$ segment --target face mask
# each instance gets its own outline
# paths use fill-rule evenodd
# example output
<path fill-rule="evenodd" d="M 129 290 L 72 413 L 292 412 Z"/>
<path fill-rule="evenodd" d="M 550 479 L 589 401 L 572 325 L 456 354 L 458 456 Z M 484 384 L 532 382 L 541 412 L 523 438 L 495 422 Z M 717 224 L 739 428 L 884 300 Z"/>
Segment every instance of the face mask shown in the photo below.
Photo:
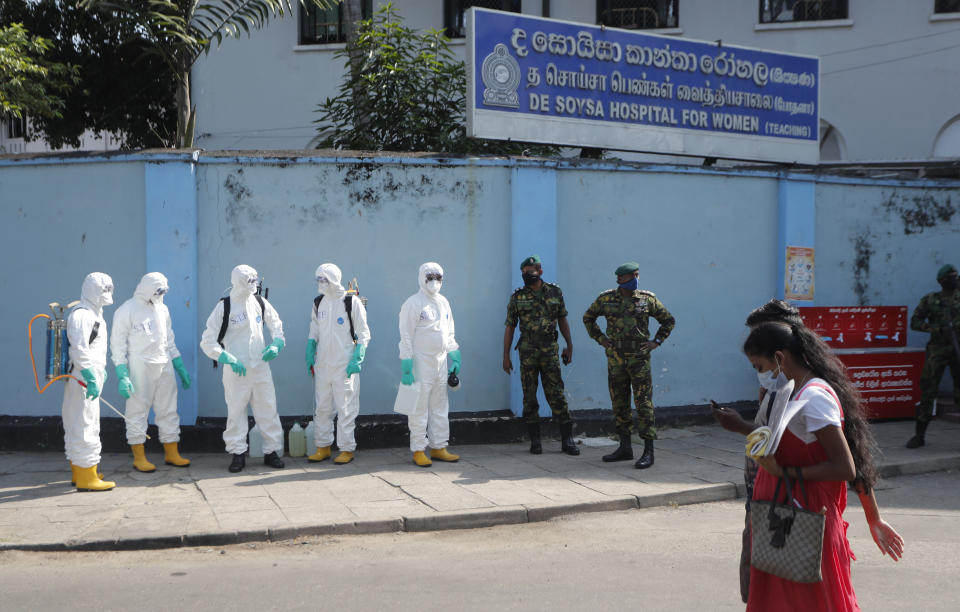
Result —
<path fill-rule="evenodd" d="M 426 289 L 429 294 L 434 295 L 438 293 L 442 285 L 441 281 L 428 281 L 426 284 Z"/>
<path fill-rule="evenodd" d="M 765 372 L 758 372 L 757 375 L 760 386 L 771 392 L 781 388 L 787 381 L 787 380 L 778 363 L 777 372 L 775 375 L 773 370 Z"/>
<path fill-rule="evenodd" d="M 108 286 L 103 289 L 101 300 L 103 305 L 113 305 L 113 299 L 112 295 L 113 291 L 113 286 Z"/>
<path fill-rule="evenodd" d="M 540 278 L 539 274 L 535 273 L 523 273 L 522 276 L 525 285 L 528 286 L 535 284 Z"/>
<path fill-rule="evenodd" d="M 625 283 L 620 283 L 618 286 L 623 289 L 632 291 L 638 289 L 638 278 L 634 277 L 629 281 Z"/>
<path fill-rule="evenodd" d="M 327 278 L 322 276 L 318 276 L 316 280 L 318 284 L 318 292 L 325 293 L 329 285 L 329 282 Z"/>

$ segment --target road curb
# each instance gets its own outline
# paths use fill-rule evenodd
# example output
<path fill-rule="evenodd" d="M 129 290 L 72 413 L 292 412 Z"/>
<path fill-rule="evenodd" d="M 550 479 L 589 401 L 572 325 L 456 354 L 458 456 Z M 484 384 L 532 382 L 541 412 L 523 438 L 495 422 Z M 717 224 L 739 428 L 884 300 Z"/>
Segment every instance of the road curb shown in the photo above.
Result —
<path fill-rule="evenodd" d="M 117 551 L 150 550 L 185 547 L 218 546 L 255 542 L 281 542 L 295 539 L 336 535 L 366 535 L 403 532 L 414 533 L 434 531 L 483 528 L 501 525 L 542 522 L 567 515 L 706 503 L 741 498 L 745 495 L 745 484 L 728 482 L 703 485 L 693 489 L 645 495 L 620 495 L 587 502 L 508 506 L 474 509 L 381 519 L 364 519 L 312 525 L 287 526 L 241 531 L 214 531 L 144 537 L 28 543 L 0 543 L 0 551 L 58 552 L 73 551 Z M 960 455 L 912 460 L 884 465 L 880 468 L 881 478 L 923 474 L 960 468 Z"/>

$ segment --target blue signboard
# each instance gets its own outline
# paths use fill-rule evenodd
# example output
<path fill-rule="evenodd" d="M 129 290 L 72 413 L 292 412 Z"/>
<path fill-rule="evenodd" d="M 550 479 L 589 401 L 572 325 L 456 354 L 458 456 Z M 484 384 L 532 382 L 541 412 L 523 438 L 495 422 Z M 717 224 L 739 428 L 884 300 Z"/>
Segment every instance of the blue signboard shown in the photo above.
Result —
<path fill-rule="evenodd" d="M 627 150 L 758 160 L 814 163 L 819 160 L 819 58 L 768 51 L 472 8 L 468 15 L 468 134 L 478 137 Z"/>

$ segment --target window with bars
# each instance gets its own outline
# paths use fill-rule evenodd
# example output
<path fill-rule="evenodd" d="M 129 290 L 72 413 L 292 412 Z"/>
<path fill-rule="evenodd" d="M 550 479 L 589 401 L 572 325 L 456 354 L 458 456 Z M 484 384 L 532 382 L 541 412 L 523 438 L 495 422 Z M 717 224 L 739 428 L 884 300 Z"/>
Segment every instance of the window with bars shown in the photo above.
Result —
<path fill-rule="evenodd" d="M 945 13 L 956 13 L 960 12 L 960 0 L 935 0 L 934 9 L 934 14 Z"/>
<path fill-rule="evenodd" d="M 467 8 L 475 7 L 492 9 L 517 13 L 521 12 L 521 0 L 444 0 L 444 24 L 446 35 L 450 38 L 464 38 L 466 34 L 465 12 Z"/>
<path fill-rule="evenodd" d="M 679 26 L 679 0 L 597 0 L 597 23 L 605 26 L 629 29 L 647 29 L 674 28 Z"/>
<path fill-rule="evenodd" d="M 849 19 L 848 0 L 759 0 L 759 23 L 777 23 Z"/>
<path fill-rule="evenodd" d="M 26 115 L 22 115 L 19 119 L 11 114 L 2 118 L 6 126 L 6 134 L 8 139 L 24 138 L 26 131 Z"/>
<path fill-rule="evenodd" d="M 342 2 L 338 2 L 336 6 L 329 9 L 322 9 L 311 3 L 299 4 L 299 18 L 300 22 L 299 35 L 299 44 L 304 45 L 339 43 L 345 42 L 348 24 L 344 23 L 344 11 Z M 364 0 L 361 7 L 362 19 L 369 19 L 372 14 L 372 0 Z"/>

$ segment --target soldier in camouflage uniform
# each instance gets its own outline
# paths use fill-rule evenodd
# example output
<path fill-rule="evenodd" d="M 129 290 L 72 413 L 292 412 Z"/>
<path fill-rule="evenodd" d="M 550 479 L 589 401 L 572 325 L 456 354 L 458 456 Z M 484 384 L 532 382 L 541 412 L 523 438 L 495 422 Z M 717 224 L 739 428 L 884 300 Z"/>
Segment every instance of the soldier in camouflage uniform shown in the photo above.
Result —
<path fill-rule="evenodd" d="M 567 343 L 562 355 L 564 365 L 572 361 L 572 344 L 562 292 L 558 286 L 542 281 L 542 268 L 539 256 L 534 255 L 521 262 L 524 285 L 512 294 L 508 304 L 503 347 L 503 370 L 509 374 L 512 370 L 510 351 L 515 329 L 519 323 L 521 335 L 517 346 L 520 354 L 520 372 L 523 391 L 523 417 L 526 422 L 531 443 L 530 453 L 542 454 L 539 409 L 537 398 L 538 378 L 542 379 L 545 396 L 561 432 L 561 450 L 570 455 L 580 455 L 579 450 L 572 436 L 573 425 L 568 408 L 558 358 L 557 327 Z"/>
<path fill-rule="evenodd" d="M 943 290 L 927 294 L 922 298 L 911 319 L 911 329 L 930 333 L 930 339 L 926 347 L 926 357 L 920 380 L 921 398 L 916 409 L 916 434 L 906 444 L 907 448 L 917 448 L 925 444 L 925 432 L 932 417 L 933 404 L 944 370 L 949 367 L 953 381 L 954 403 L 960 407 L 960 347 L 957 342 L 960 337 L 960 284 L 957 271 L 953 265 L 947 264 L 940 268 L 936 277 Z"/>
<path fill-rule="evenodd" d="M 644 452 L 634 466 L 639 469 L 649 468 L 654 464 L 653 441 L 656 436 L 650 365 L 650 352 L 662 344 L 674 328 L 675 319 L 652 292 L 638 289 L 638 276 L 639 264 L 629 261 L 615 270 L 619 287 L 600 294 L 584 314 L 583 320 L 589 335 L 606 349 L 608 368 L 608 383 L 620 445 L 616 451 L 602 458 L 607 462 L 633 459 L 631 442 L 632 420 L 630 402 L 630 392 L 632 388 L 639 421 L 639 433 L 644 442 Z M 660 327 L 651 341 L 648 326 L 650 316 L 658 321 Z M 596 321 L 600 317 L 606 318 L 606 335 L 601 331 Z"/>

